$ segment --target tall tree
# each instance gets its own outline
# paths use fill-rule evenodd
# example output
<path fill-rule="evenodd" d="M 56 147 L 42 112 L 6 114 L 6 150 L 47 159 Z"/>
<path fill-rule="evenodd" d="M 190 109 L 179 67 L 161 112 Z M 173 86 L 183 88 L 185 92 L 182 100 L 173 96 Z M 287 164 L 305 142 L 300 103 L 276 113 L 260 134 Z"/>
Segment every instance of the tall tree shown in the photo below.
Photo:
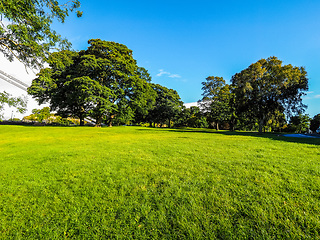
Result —
<path fill-rule="evenodd" d="M 302 67 L 295 67 L 291 65 L 282 65 L 282 61 L 281 61 L 275 57 L 271 57 L 267 59 L 262 59 L 240 72 L 234 75 L 231 80 L 236 104 L 236 113 L 238 117 L 244 114 L 247 118 L 254 119 L 259 123 L 259 132 L 261 133 L 263 128 L 274 112 L 283 112 L 288 116 L 292 116 L 293 113 L 299 113 L 303 112 L 306 106 L 302 104 L 302 97 L 308 89 L 308 80 L 306 70 Z"/>
<path fill-rule="evenodd" d="M 74 11 L 80 7 L 80 0 L 66 1 L 38 0 L 2 0 L 0 3 L 0 14 L 1 18 L 0 23 L 0 51 L 11 61 L 16 58 L 27 66 L 32 68 L 41 66 L 51 51 L 55 48 L 63 49 L 70 47 L 70 43 L 64 39 L 51 28 L 51 24 L 55 19 L 63 23 L 70 12 Z M 77 16 L 82 16 L 81 12 L 77 10 Z"/>
<path fill-rule="evenodd" d="M 91 97 L 95 89 L 95 82 L 89 78 L 80 76 L 81 68 L 79 64 L 80 60 L 78 52 L 66 51 L 52 53 L 48 58 L 49 68 L 41 69 L 41 70 L 37 78 L 32 81 L 32 85 L 28 89 L 28 93 L 34 97 L 38 102 L 39 104 L 50 103 L 50 107 L 52 111 L 57 111 L 59 115 L 66 117 L 70 115 L 78 117 L 80 120 L 80 125 L 84 125 L 84 119 L 89 113 L 92 107 L 93 101 Z"/>
<path fill-rule="evenodd" d="M 111 42 L 103 41 L 99 39 L 93 39 L 88 42 L 90 46 L 86 49 L 79 52 L 63 51 L 52 54 L 49 59 L 50 68 L 43 69 L 35 80 L 33 80 L 32 85 L 27 91 L 37 99 L 39 103 L 50 102 L 51 109 L 56 111 L 63 116 L 71 114 L 80 118 L 81 125 L 83 124 L 83 120 L 86 116 L 90 116 L 96 119 L 97 126 L 100 126 L 103 120 L 107 120 L 110 126 L 112 126 L 113 119 L 127 113 L 128 108 L 144 108 L 148 102 L 149 95 L 148 93 L 148 82 L 139 72 L 136 62 L 132 56 L 132 51 L 122 44 Z"/>
<path fill-rule="evenodd" d="M 231 118 L 231 111 L 230 104 L 231 94 L 229 85 L 225 81 L 222 77 L 208 76 L 205 82 L 202 82 L 203 98 L 199 100 L 199 104 L 201 108 L 207 115 L 207 119 L 214 122 L 217 130 L 219 130 L 219 125 L 224 122 L 229 122 Z"/>
<path fill-rule="evenodd" d="M 147 71 L 143 68 L 139 68 L 132 55 L 132 51 L 122 44 L 111 42 L 103 41 L 99 39 L 88 40 L 90 45 L 85 54 L 89 60 L 88 71 L 89 69 L 88 76 L 109 90 L 110 94 L 106 97 L 108 101 L 103 103 L 106 107 L 105 112 L 101 112 L 100 101 L 97 105 L 97 108 L 93 110 L 96 119 L 101 119 L 104 115 L 110 127 L 111 126 L 114 118 L 121 115 L 128 105 L 133 111 L 144 111 L 141 109 L 147 109 L 150 99 L 155 97 L 148 93 L 153 89 L 148 85 L 150 80 Z M 108 108 L 105 103 L 111 104 Z"/>

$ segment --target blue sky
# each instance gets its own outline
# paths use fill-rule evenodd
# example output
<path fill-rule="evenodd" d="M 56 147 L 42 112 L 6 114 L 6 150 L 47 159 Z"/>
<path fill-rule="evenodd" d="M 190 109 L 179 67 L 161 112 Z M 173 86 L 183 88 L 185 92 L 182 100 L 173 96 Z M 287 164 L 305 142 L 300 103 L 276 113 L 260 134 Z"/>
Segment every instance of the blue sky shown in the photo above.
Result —
<path fill-rule="evenodd" d="M 118 42 L 126 45 L 132 50 L 138 65 L 146 68 L 151 75 L 154 82 L 177 90 L 182 99 L 186 103 L 197 102 L 201 97 L 201 83 L 207 76 L 220 76 L 229 82 L 231 76 L 262 58 L 276 56 L 286 64 L 306 67 L 309 79 L 309 92 L 303 102 L 309 106 L 307 112 L 312 117 L 320 111 L 320 1 L 273 0 L 221 1 L 144 1 L 120 1 L 98 0 L 90 1 L 82 0 L 81 9 L 84 13 L 82 19 L 71 15 L 64 24 L 57 23 L 53 24 L 54 29 L 72 42 L 74 50 L 86 49 L 88 39 L 95 38 Z"/>

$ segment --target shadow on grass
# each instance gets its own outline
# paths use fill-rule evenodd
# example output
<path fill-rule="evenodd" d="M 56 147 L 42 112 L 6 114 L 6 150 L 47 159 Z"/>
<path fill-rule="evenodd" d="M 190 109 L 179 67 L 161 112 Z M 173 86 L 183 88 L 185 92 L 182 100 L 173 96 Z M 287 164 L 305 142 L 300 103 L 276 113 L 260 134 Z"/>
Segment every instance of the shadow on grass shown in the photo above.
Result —
<path fill-rule="evenodd" d="M 320 137 L 316 138 L 309 138 L 289 137 L 282 136 L 288 133 L 264 133 L 260 134 L 257 132 L 253 132 L 231 131 L 221 130 L 219 131 L 211 129 L 205 129 L 183 128 L 161 128 L 162 131 L 178 132 L 183 133 L 183 132 L 188 133 L 194 133 L 219 134 L 229 136 L 244 136 L 251 137 L 266 138 L 278 141 L 283 141 L 287 142 L 300 143 L 307 144 L 320 145 Z M 144 129 L 138 129 L 138 131 L 149 131 L 153 129 L 151 128 L 148 128 Z"/>

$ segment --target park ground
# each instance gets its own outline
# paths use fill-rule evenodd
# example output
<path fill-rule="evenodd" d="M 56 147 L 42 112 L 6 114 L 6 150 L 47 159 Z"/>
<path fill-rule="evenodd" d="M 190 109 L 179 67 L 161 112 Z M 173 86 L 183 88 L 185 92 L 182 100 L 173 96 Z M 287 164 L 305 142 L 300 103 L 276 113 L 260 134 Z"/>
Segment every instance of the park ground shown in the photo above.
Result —
<path fill-rule="evenodd" d="M 261 134 L 246 132 L 233 132 L 202 129 L 157 129 L 138 127 L 119 127 L 107 128 L 73 127 L 0 126 L 0 239 L 260 239 L 320 239 L 320 165 L 320 139 L 283 137 L 275 134 Z"/>

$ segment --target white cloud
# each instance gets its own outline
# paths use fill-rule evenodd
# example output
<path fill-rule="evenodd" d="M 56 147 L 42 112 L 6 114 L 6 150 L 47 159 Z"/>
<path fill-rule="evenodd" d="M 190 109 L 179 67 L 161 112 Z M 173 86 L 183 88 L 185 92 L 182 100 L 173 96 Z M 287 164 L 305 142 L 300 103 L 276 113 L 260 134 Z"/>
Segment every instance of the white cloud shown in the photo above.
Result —
<path fill-rule="evenodd" d="M 320 95 L 316 95 L 316 96 L 313 97 L 315 98 L 320 98 Z"/>
<path fill-rule="evenodd" d="M 159 76 L 166 75 L 170 75 L 170 73 L 168 72 L 166 72 L 162 69 L 160 69 L 158 74 L 155 76 L 161 77 Z"/>
<path fill-rule="evenodd" d="M 198 102 L 193 102 L 189 103 L 184 103 L 184 106 L 187 108 L 189 108 L 193 106 L 198 106 Z"/>
<path fill-rule="evenodd" d="M 160 69 L 158 74 L 155 76 L 159 77 L 163 75 L 166 75 L 171 78 L 180 78 L 182 77 L 178 74 L 172 74 L 169 72 L 167 72 L 162 69 Z"/>
<path fill-rule="evenodd" d="M 172 78 L 180 78 L 182 77 L 178 74 L 170 74 L 169 77 Z"/>

